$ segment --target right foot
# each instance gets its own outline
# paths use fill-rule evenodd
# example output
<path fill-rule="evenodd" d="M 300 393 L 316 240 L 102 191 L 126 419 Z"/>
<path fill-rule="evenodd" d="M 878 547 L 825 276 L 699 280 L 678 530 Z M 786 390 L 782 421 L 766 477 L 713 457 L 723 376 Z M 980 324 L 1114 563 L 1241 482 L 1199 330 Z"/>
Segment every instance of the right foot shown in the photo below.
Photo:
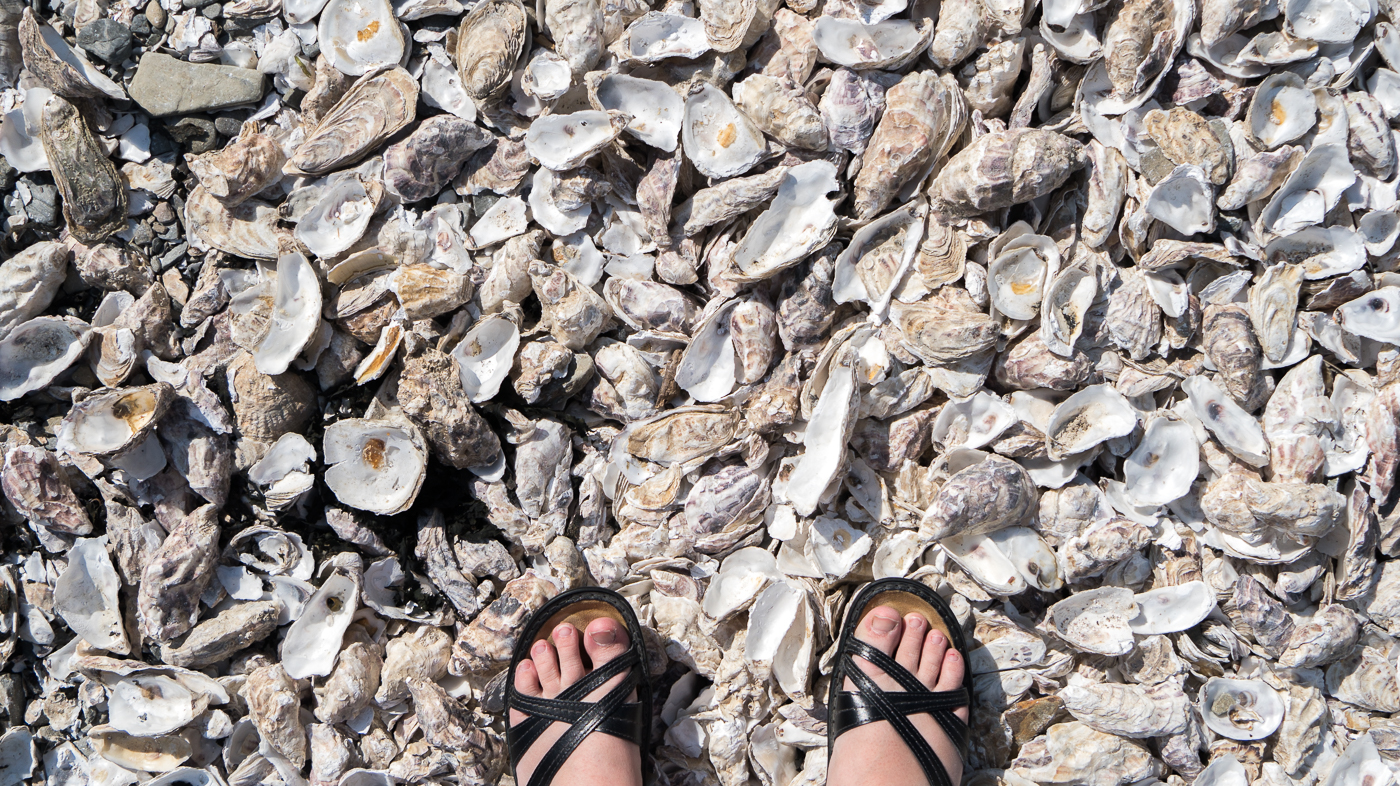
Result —
<path fill-rule="evenodd" d="M 892 607 L 880 606 L 868 611 L 854 631 L 857 638 L 892 656 L 925 686 L 934 691 L 954 690 L 963 684 L 965 665 L 963 659 L 941 631 L 932 629 L 923 615 L 911 614 L 902 619 Z M 828 786 L 930 786 L 915 756 L 888 722 L 880 721 L 848 730 L 835 741 L 828 767 Z M 962 762 L 956 747 L 934 718 L 926 713 L 909 716 L 914 727 L 925 739 L 946 768 L 953 785 L 961 782 Z M 902 692 L 903 688 L 882 670 L 856 656 L 858 666 L 886 692 Z M 966 723 L 970 710 L 965 706 L 954 711 Z M 842 690 L 856 692 L 857 688 L 848 677 Z"/>

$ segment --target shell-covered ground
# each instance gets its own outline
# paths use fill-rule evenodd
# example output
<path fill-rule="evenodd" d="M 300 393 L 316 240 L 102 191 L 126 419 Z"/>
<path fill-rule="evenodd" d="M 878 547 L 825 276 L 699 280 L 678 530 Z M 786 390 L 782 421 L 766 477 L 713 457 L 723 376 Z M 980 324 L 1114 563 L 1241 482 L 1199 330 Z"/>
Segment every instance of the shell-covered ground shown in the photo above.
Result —
<path fill-rule="evenodd" d="M 1400 3 L 1389 0 L 872 0 L 363 0 L 0 0 L 0 459 L 0 786 L 507 784 L 504 670 L 527 615 L 565 589 L 596 584 L 621 591 L 644 623 L 655 710 L 648 779 L 666 786 L 814 786 L 825 782 L 828 677 L 847 600 L 872 577 L 912 576 L 945 596 L 972 638 L 975 694 L 967 786 L 1390 786 L 1400 754 L 1400 510 L 1400 208 L 1395 121 L 1400 119 Z"/>

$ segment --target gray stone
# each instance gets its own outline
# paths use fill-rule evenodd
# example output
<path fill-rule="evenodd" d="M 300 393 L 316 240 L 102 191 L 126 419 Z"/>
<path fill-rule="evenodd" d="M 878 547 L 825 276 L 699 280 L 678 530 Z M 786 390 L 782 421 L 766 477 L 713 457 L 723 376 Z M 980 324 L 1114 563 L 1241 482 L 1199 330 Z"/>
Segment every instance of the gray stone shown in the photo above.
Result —
<path fill-rule="evenodd" d="M 128 27 L 112 19 L 104 18 L 91 23 L 78 30 L 77 41 L 80 47 L 96 57 L 112 65 L 119 65 L 130 56 L 132 49 L 132 33 Z"/>
<path fill-rule="evenodd" d="M 17 176 L 17 172 L 2 155 L 0 158 L 0 192 L 7 192 L 13 188 Z"/>
<path fill-rule="evenodd" d="M 213 3 L 206 6 L 199 12 L 205 17 L 211 19 L 218 19 L 222 13 L 222 5 L 218 3 Z"/>
<path fill-rule="evenodd" d="M 216 0 L 182 0 L 181 6 L 184 10 L 201 9 L 215 1 Z"/>
<path fill-rule="evenodd" d="M 143 14 L 138 14 L 133 16 L 130 29 L 133 36 L 144 41 L 153 31 L 152 25 L 149 19 Z"/>
<path fill-rule="evenodd" d="M 58 190 L 55 185 L 34 183 L 26 180 L 31 196 L 31 201 L 25 205 L 25 209 L 31 220 L 41 225 L 48 226 L 53 226 L 59 223 L 60 219 Z"/>
<path fill-rule="evenodd" d="M 217 147 L 217 135 L 213 121 L 209 119 L 200 117 L 185 117 L 176 122 L 166 124 L 166 131 L 174 141 L 189 153 L 198 154 L 209 152 Z"/>
<path fill-rule="evenodd" d="M 215 118 L 215 126 L 218 133 L 226 137 L 237 137 L 240 133 L 243 121 L 235 117 L 227 115 L 222 115 Z"/>
<path fill-rule="evenodd" d="M 253 70 L 230 66 L 188 63 L 163 54 L 147 52 L 142 58 L 129 90 L 132 99 L 153 116 L 158 117 L 190 113 L 257 102 L 262 99 L 264 87 L 263 75 Z"/>

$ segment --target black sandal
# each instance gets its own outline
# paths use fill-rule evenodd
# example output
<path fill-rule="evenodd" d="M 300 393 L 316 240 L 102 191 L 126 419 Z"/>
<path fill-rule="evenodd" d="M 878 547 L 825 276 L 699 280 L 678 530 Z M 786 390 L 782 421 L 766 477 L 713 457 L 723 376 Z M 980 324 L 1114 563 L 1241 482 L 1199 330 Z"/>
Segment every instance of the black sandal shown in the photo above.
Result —
<path fill-rule="evenodd" d="M 552 599 L 532 615 L 516 642 L 507 677 L 506 707 L 530 716 L 507 730 L 512 775 L 519 786 L 548 786 L 566 760 L 591 732 L 602 732 L 639 745 L 645 774 L 652 721 L 652 692 L 641 628 L 631 607 L 617 592 L 597 587 L 574 589 Z M 548 638 L 555 627 L 568 621 L 582 635 L 588 624 L 601 617 L 610 617 L 626 626 L 629 637 L 629 649 L 624 654 L 594 669 L 553 699 L 526 696 L 515 689 L 515 670 L 537 641 Z M 527 784 L 520 784 L 515 768 L 533 743 L 554 721 L 572 724 L 540 761 Z M 584 697 L 624 671 L 628 672 L 624 679 L 598 702 L 584 702 Z M 638 692 L 639 702 L 624 703 L 634 688 Z"/>
<path fill-rule="evenodd" d="M 884 578 L 868 584 L 850 601 L 841 631 L 828 701 L 828 757 L 832 752 L 836 739 L 848 730 L 873 722 L 888 721 L 917 759 L 930 786 L 957 786 L 936 754 L 908 718 L 925 712 L 935 719 L 954 744 L 964 762 L 967 757 L 968 724 L 954 714 L 955 709 L 972 704 L 972 674 L 967 665 L 967 643 L 957 619 L 944 599 L 924 584 L 905 578 Z M 964 660 L 964 686 L 948 691 L 931 691 L 890 655 L 855 637 L 855 629 L 869 611 L 881 605 L 890 606 L 903 617 L 913 612 L 923 615 L 934 629 L 942 631 Z M 855 661 L 859 656 L 883 671 L 903 687 L 905 692 L 886 693 Z M 856 685 L 856 692 L 841 690 L 847 677 Z"/>

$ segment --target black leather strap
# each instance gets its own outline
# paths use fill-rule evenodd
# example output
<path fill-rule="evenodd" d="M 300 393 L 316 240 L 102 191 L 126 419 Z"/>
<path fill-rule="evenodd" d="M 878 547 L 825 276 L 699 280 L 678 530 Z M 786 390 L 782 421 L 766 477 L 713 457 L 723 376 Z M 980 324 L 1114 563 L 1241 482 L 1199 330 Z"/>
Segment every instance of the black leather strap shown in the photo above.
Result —
<path fill-rule="evenodd" d="M 595 703 L 580 701 L 618 674 L 637 665 L 640 657 L 635 651 L 630 651 L 595 669 L 579 681 L 565 689 L 554 699 L 528 696 L 517 691 L 513 684 L 509 687 L 511 707 L 531 717 L 509 728 L 508 737 L 512 765 L 516 765 L 537 738 L 552 722 L 577 723 Z M 631 742 L 639 740 L 637 734 L 642 722 L 640 718 L 642 707 L 640 703 L 622 704 L 613 714 L 603 719 L 597 730 Z M 624 697 L 636 686 L 636 679 L 625 679 L 621 684 L 627 687 Z"/>

